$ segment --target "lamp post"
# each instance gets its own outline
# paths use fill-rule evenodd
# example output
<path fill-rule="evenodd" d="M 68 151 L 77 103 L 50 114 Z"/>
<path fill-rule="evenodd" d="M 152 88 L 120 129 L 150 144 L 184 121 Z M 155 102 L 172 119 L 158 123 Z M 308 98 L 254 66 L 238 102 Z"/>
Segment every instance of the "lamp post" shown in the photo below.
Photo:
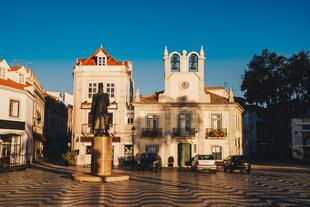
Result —
<path fill-rule="evenodd" d="M 134 137 L 136 130 L 137 129 L 133 126 L 131 129 L 131 134 L 132 132 L 131 136 L 132 134 L 132 154 L 134 160 Z"/>

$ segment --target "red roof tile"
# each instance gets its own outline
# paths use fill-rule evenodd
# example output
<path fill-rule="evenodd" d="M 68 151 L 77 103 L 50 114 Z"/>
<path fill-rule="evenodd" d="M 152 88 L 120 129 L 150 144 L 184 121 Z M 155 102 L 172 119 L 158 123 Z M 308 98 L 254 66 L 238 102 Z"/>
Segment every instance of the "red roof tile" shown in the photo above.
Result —
<path fill-rule="evenodd" d="M 92 55 L 86 59 L 80 58 L 78 60 L 78 64 L 87 65 L 97 65 L 96 63 L 96 59 L 95 55 L 99 52 L 102 51 L 107 57 L 107 65 L 128 65 L 128 62 L 126 61 L 116 61 L 104 48 L 100 48 L 95 52 Z"/>
<path fill-rule="evenodd" d="M 16 71 L 20 69 L 21 68 L 23 67 L 21 66 L 11 66 L 9 70 L 10 71 Z"/>
<path fill-rule="evenodd" d="M 9 79 L 5 80 L 7 79 L 0 79 L 0 85 L 1 85 L 17 89 L 25 90 L 23 89 L 27 86 L 26 85 L 18 83 Z"/>
<path fill-rule="evenodd" d="M 229 100 L 226 98 L 215 94 L 207 90 L 207 87 L 205 90 L 205 93 L 210 95 L 210 98 L 211 104 L 229 104 Z M 158 100 L 159 94 L 163 93 L 165 91 L 161 91 L 157 92 L 154 92 L 156 93 L 146 96 L 141 96 L 140 99 L 140 103 L 150 104 L 154 103 L 158 103 Z"/>
<path fill-rule="evenodd" d="M 205 93 L 210 95 L 210 100 L 212 104 L 228 104 L 229 102 L 230 101 L 226 98 L 215 94 L 207 90 L 207 88 L 205 88 Z"/>

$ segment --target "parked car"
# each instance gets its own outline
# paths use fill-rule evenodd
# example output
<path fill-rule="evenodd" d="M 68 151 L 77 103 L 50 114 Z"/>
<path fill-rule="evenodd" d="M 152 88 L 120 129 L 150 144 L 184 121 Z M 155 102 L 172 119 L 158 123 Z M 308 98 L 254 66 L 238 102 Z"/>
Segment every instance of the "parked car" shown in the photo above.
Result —
<path fill-rule="evenodd" d="M 162 162 L 160 156 L 156 153 L 142 153 L 138 161 L 137 162 L 137 169 L 149 169 L 157 171 L 162 169 Z"/>
<path fill-rule="evenodd" d="M 197 155 L 193 158 L 192 159 L 192 170 L 194 171 L 198 171 L 209 170 L 213 172 L 216 172 L 217 168 L 217 166 L 215 162 L 215 158 L 211 155 Z"/>
<path fill-rule="evenodd" d="M 235 170 L 240 170 L 240 172 L 247 171 L 245 172 L 250 173 L 251 169 L 251 165 L 250 163 L 245 156 L 241 155 L 234 155 L 226 158 L 223 162 L 223 164 L 224 172 L 228 172 L 226 171 L 232 172 Z"/>

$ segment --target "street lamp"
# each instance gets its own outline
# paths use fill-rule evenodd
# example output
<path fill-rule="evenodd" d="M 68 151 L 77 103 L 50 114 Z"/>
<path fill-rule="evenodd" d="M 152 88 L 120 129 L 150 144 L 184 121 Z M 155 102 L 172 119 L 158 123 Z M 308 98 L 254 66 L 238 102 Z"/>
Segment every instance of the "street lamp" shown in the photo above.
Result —
<path fill-rule="evenodd" d="M 133 126 L 131 129 L 131 134 L 132 132 L 131 136 L 132 134 L 132 154 L 134 160 L 134 137 L 136 130 L 137 129 Z"/>

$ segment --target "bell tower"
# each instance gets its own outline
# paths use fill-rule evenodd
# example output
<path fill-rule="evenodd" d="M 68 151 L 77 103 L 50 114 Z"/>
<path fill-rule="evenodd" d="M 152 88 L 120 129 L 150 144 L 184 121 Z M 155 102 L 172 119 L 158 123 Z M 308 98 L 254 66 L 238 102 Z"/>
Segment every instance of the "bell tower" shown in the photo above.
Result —
<path fill-rule="evenodd" d="M 165 89 L 164 93 L 159 95 L 159 102 L 206 102 L 210 101 L 210 97 L 204 92 L 204 62 L 205 60 L 203 47 L 202 46 L 199 53 L 193 51 L 189 53 L 185 50 L 183 50 L 181 55 L 178 51 L 174 51 L 169 54 L 167 47 L 165 47 L 163 61 L 164 61 L 165 81 Z"/>

